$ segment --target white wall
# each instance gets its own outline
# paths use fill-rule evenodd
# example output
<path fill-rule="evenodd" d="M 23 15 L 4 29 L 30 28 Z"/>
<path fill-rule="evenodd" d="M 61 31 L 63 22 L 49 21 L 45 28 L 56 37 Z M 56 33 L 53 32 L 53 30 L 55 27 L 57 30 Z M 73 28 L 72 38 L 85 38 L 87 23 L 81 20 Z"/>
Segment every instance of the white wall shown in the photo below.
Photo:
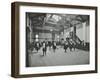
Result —
<path fill-rule="evenodd" d="M 76 34 L 82 41 L 83 39 L 83 27 L 76 29 Z"/>
<path fill-rule="evenodd" d="M 86 29 L 86 37 L 85 35 L 86 39 L 86 42 L 90 42 L 90 32 L 89 34 L 90 30 L 90 26 L 87 26 Z"/>
<path fill-rule="evenodd" d="M 86 42 L 90 42 L 90 32 L 89 34 L 90 30 L 90 26 L 87 26 L 85 22 L 85 26 L 84 23 L 83 23 L 76 26 L 81 28 L 76 28 L 76 34 L 80 39 L 85 41 Z"/>
<path fill-rule="evenodd" d="M 34 2 L 49 3 L 64 4 L 85 5 L 94 6 L 92 5 L 96 6 L 94 5 L 98 6 L 99 4 L 100 6 L 100 2 L 100 0 L 0 0 L 0 55 L 1 53 L 0 58 L 0 80 L 100 80 L 100 54 L 99 54 L 98 55 L 98 59 L 99 57 L 98 61 L 99 73 L 95 74 L 87 74 L 73 75 L 69 75 L 61 76 L 57 77 L 59 76 L 47 77 L 31 78 L 23 78 L 19 79 L 11 78 L 10 75 L 11 73 L 10 72 L 11 68 L 10 70 L 11 66 L 10 67 L 11 63 L 11 59 L 10 61 L 11 57 L 11 2 L 14 1 L 27 1 Z M 98 27 L 98 31 L 99 35 L 100 35 L 100 27 Z M 98 38 L 98 44 L 100 44 L 100 36 Z M 100 16 L 98 16 L 99 20 L 100 21 Z M 99 53 L 100 53 L 100 50 L 100 49 L 97 50 L 99 50 L 98 54 Z M 99 24 L 98 26 L 100 26 L 100 22 Z M 99 12 L 98 14 L 100 14 L 100 11 Z M 99 6 L 99 10 L 100 8 Z M 100 47 L 100 45 L 98 46 Z"/>

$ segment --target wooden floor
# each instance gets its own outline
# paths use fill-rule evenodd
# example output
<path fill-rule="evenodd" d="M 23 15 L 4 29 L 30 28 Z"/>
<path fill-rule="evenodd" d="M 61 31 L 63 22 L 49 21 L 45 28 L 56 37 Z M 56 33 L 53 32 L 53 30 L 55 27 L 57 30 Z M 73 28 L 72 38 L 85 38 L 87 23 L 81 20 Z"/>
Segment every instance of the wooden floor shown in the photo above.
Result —
<path fill-rule="evenodd" d="M 68 65 L 78 65 L 85 64 L 89 64 L 89 52 L 87 51 L 85 51 L 77 49 L 74 51 L 74 49 L 71 53 L 69 49 L 68 49 L 66 53 L 65 53 L 63 48 L 59 47 L 58 48 L 55 53 L 54 53 L 52 49 L 50 51 L 48 47 L 46 56 L 43 56 L 42 49 L 40 49 L 38 53 L 35 51 L 29 53 L 29 67 L 33 67 L 48 66 L 53 66 Z"/>

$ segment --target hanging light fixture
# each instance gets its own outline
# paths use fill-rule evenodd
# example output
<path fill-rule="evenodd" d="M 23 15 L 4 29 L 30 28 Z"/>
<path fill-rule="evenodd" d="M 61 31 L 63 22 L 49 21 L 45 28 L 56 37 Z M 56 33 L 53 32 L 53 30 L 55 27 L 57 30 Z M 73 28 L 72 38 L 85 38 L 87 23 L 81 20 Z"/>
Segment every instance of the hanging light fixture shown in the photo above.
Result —
<path fill-rule="evenodd" d="M 38 34 L 36 34 L 35 37 L 38 38 Z"/>
<path fill-rule="evenodd" d="M 36 37 L 36 41 L 39 41 L 38 36 L 38 34 L 36 34 L 35 37 Z"/>

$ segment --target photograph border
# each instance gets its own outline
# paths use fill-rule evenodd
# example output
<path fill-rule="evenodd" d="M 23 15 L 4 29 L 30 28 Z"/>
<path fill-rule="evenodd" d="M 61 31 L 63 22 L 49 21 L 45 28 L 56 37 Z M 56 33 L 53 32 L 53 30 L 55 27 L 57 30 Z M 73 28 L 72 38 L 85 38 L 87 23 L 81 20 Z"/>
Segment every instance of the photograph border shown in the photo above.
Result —
<path fill-rule="evenodd" d="M 40 3 L 23 2 L 22 2 L 13 2 L 11 5 L 11 76 L 17 78 L 33 77 L 48 76 L 52 76 L 65 75 L 80 74 L 93 73 L 97 73 L 98 69 L 97 71 L 97 55 L 98 57 L 97 52 L 97 43 L 98 45 L 97 40 L 97 35 L 98 37 L 97 30 L 98 30 L 97 25 L 98 24 L 97 17 L 97 11 L 98 11 L 96 6 L 89 6 L 73 5 L 68 5 L 56 4 Z M 19 23 L 20 25 L 19 18 L 20 18 L 19 15 L 20 17 L 19 10 L 20 12 L 19 7 L 22 6 L 37 6 L 42 7 L 40 6 L 45 7 L 49 7 L 60 8 L 64 8 L 79 9 L 83 9 L 94 10 L 95 12 L 95 70 L 82 71 L 68 72 L 51 73 L 35 74 L 25 74 L 21 75 L 19 74 L 20 70 L 20 64 L 19 66 L 20 58 L 19 60 L 20 55 L 19 57 L 20 46 L 19 48 L 20 42 L 19 44 L 20 40 L 19 42 L 20 38 L 19 40 L 20 31 L 19 28 L 20 30 Z"/>

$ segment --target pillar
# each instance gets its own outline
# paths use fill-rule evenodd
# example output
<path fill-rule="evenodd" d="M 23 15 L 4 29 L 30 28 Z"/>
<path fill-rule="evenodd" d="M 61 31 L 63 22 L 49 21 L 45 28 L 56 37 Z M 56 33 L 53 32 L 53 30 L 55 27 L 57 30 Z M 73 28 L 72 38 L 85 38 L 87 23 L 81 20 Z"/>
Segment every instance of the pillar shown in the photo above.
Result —
<path fill-rule="evenodd" d="M 83 39 L 86 43 L 86 22 L 82 23 L 83 27 Z"/>

